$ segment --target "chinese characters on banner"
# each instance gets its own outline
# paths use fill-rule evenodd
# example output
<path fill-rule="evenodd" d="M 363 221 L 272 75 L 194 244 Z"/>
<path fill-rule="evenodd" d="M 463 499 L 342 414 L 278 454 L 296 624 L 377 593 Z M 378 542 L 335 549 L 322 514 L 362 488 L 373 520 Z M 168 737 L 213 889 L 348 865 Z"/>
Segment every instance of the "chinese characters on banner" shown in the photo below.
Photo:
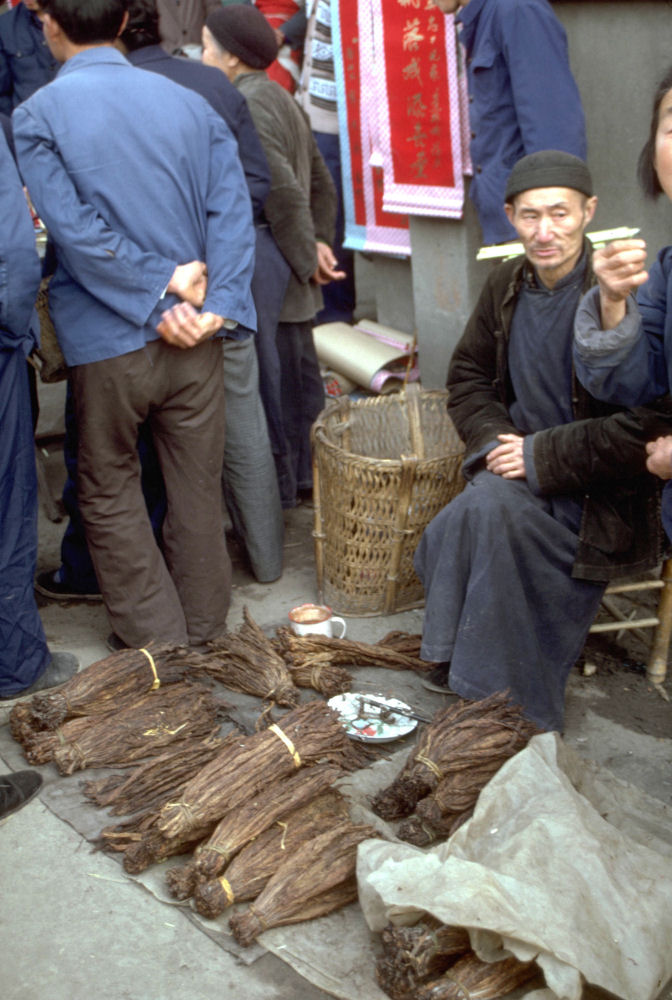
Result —
<path fill-rule="evenodd" d="M 342 148 L 347 243 L 354 248 L 409 254 L 408 214 L 461 218 L 464 196 L 463 173 L 468 171 L 468 134 L 466 86 L 458 71 L 458 53 L 452 17 L 446 17 L 427 0 L 332 0 L 339 14 L 334 32 Z"/>

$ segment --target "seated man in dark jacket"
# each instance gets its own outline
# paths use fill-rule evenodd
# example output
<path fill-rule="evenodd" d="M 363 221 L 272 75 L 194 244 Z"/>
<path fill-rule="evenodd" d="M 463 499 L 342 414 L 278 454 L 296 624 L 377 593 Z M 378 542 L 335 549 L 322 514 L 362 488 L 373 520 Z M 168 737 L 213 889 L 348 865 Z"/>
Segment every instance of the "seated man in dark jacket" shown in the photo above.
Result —
<path fill-rule="evenodd" d="M 581 295 L 594 281 L 590 247 L 583 234 L 597 207 L 586 163 L 566 152 L 544 151 L 522 158 L 511 171 L 506 193 L 506 212 L 524 246 L 525 254 L 493 269 L 454 354 L 448 376 L 449 412 L 466 444 L 465 490 L 430 523 L 416 552 L 415 566 L 427 592 L 422 657 L 436 663 L 427 684 L 474 700 L 507 688 L 529 717 L 543 728 L 562 730 L 566 676 L 580 653 L 608 579 L 652 568 L 661 556 L 662 537 L 657 514 L 657 484 L 646 468 L 643 444 L 671 422 L 666 405 L 628 410 L 599 403 L 578 385 L 572 367 L 573 318 Z"/>

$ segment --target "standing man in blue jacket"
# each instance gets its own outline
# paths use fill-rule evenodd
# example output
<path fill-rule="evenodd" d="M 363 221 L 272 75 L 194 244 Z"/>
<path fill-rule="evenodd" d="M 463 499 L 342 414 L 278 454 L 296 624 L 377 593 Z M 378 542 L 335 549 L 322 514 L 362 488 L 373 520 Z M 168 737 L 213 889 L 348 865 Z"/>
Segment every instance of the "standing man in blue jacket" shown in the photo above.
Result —
<path fill-rule="evenodd" d="M 584 116 L 579 93 L 570 68 L 566 34 L 547 0 L 432 0 L 444 14 L 456 14 L 460 40 L 466 51 L 471 136 L 470 151 L 474 171 L 469 192 L 477 211 L 485 244 L 494 244 L 515 239 L 517 234 L 506 217 L 503 206 L 507 179 L 515 163 L 526 155 L 546 149 L 557 149 L 586 159 L 587 149 Z"/>
<path fill-rule="evenodd" d="M 13 113 L 16 150 L 24 180 L 55 244 L 58 262 L 50 287 L 50 305 L 56 331 L 71 373 L 80 436 L 78 458 L 79 501 L 96 572 L 113 630 L 128 646 L 144 646 L 149 640 L 198 644 L 224 631 L 232 584 L 221 514 L 221 474 L 224 443 L 224 407 L 220 336 L 223 329 L 257 324 L 249 287 L 255 248 L 250 202 L 234 139 L 223 121 L 200 96 L 160 76 L 135 69 L 113 46 L 127 19 L 125 0 L 42 0 L 45 36 L 56 59 L 64 64 L 54 82 L 38 91 Z M 139 426 L 149 419 L 168 494 L 162 554 L 155 541 L 142 495 L 136 444 Z"/>
<path fill-rule="evenodd" d="M 252 287 L 258 323 L 256 334 L 239 326 L 222 339 L 226 409 L 226 435 L 222 486 L 235 537 L 246 550 L 252 572 L 261 583 L 277 579 L 282 572 L 284 524 L 270 435 L 270 424 L 262 404 L 262 371 L 268 381 L 268 372 L 256 364 L 262 332 L 264 313 L 274 296 L 272 259 L 269 267 L 268 254 L 260 253 L 271 238 L 264 223 L 263 206 L 271 185 L 268 164 L 244 98 L 220 72 L 197 61 L 168 54 L 160 43 L 157 0 L 128 0 L 128 23 L 115 45 L 134 66 L 160 74 L 202 95 L 225 121 L 235 137 L 252 204 L 256 236 L 255 274 L 264 288 L 264 294 L 256 297 L 254 277 Z M 64 455 L 68 475 L 63 492 L 63 504 L 70 517 L 61 546 L 61 564 L 57 569 L 38 574 L 36 590 L 52 599 L 93 598 L 99 595 L 99 587 L 87 548 L 75 488 L 77 433 L 69 390 L 66 403 Z M 163 483 L 149 433 L 142 431 L 140 451 L 145 496 L 155 529 L 162 523 L 165 506 Z M 273 243 L 280 270 L 280 289 L 275 291 L 279 311 L 290 271 Z M 280 383 L 279 361 L 275 350 L 276 382 Z M 273 348 L 276 326 L 272 328 Z"/>
<path fill-rule="evenodd" d="M 43 34 L 42 25 L 37 13 L 38 7 L 37 0 L 23 0 L 17 6 L 0 17 L 0 112 L 10 115 L 14 107 L 31 95 L 37 89 L 52 80 L 57 70 L 57 64 L 48 47 Z"/>

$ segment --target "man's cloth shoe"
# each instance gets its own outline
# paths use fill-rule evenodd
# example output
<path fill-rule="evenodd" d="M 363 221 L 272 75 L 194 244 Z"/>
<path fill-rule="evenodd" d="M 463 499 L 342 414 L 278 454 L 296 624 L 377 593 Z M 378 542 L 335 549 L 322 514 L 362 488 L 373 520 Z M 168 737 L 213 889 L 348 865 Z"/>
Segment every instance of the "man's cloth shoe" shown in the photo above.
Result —
<path fill-rule="evenodd" d="M 24 770 L 0 776 L 0 820 L 16 811 L 32 799 L 42 787 L 43 781 L 42 777 L 38 772 L 31 770 Z"/>
<path fill-rule="evenodd" d="M 62 652 L 53 652 L 51 656 L 51 661 L 43 672 L 31 686 L 11 695 L 0 696 L 0 701 L 7 701 L 30 696 L 43 690 L 61 685 L 71 678 L 77 672 L 79 665 L 79 658 L 72 653 Z"/>
<path fill-rule="evenodd" d="M 421 683 L 424 688 L 430 691 L 445 694 L 453 694 L 449 686 L 449 680 L 450 662 L 440 662 L 435 665 L 432 670 L 420 677 Z"/>
<path fill-rule="evenodd" d="M 130 648 L 116 633 L 112 632 L 108 637 L 106 641 L 107 648 L 113 653 L 119 652 Z"/>
<path fill-rule="evenodd" d="M 93 593 L 82 592 L 64 583 L 59 579 L 60 570 L 42 572 L 36 576 L 35 590 L 42 595 L 53 600 L 69 600 L 102 601 L 102 596 L 99 592 Z"/>

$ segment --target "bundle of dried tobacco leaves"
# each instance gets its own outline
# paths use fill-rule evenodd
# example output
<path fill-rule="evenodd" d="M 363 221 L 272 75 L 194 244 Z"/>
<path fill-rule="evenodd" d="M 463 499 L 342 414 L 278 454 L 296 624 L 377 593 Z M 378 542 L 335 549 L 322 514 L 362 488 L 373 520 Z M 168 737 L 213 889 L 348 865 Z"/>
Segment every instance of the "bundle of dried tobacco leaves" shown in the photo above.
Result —
<path fill-rule="evenodd" d="M 15 703 L 10 713 L 9 721 L 11 734 L 14 740 L 25 747 L 35 736 L 39 732 L 45 728 L 34 718 L 29 700 Z"/>
<path fill-rule="evenodd" d="M 125 785 L 126 789 L 124 796 L 114 799 L 118 806 L 122 801 L 130 807 L 136 807 L 153 776 L 162 791 L 159 803 L 152 808 L 146 808 L 131 818 L 115 826 L 105 827 L 100 836 L 100 846 L 105 850 L 124 853 L 124 866 L 129 873 L 137 874 L 154 862 L 191 850 L 212 833 L 215 825 L 214 821 L 188 831 L 183 837 L 168 839 L 159 830 L 157 824 L 161 806 L 180 793 L 186 784 L 202 766 L 202 752 L 209 756 L 214 743 L 216 753 L 221 753 L 240 738 L 240 732 L 234 731 L 222 739 L 208 738 L 203 741 L 184 745 L 185 763 L 181 764 L 179 759 L 182 745 L 133 771 Z"/>
<path fill-rule="evenodd" d="M 298 707 L 286 714 L 279 722 L 249 737 L 240 737 L 234 746 L 221 753 L 202 769 L 184 789 L 178 801 L 168 803 L 162 808 L 158 825 L 167 838 L 181 835 L 197 824 L 219 819 L 261 791 L 273 780 L 287 776 L 302 766 L 314 764 L 320 760 L 329 761 L 342 767 L 358 767 L 362 759 L 355 744 L 349 740 L 336 713 L 321 701 L 314 701 Z"/>
<path fill-rule="evenodd" d="M 191 777 L 222 750 L 225 741 L 216 735 L 218 727 L 206 738 L 181 743 L 176 747 L 171 747 L 157 757 L 132 770 L 130 775 L 124 773 L 84 783 L 83 788 L 85 796 L 98 806 L 108 808 L 113 815 L 129 815 L 141 809 L 147 810 L 155 808 L 179 794 L 184 786 Z"/>
<path fill-rule="evenodd" d="M 310 667 L 318 664 L 374 666 L 395 669 L 407 669 L 419 672 L 426 672 L 430 664 L 395 647 L 393 638 L 392 645 L 363 643 L 345 639 L 313 634 L 298 637 L 290 628 L 284 626 L 277 629 L 274 646 L 287 663 L 292 671 L 300 667 Z"/>
<path fill-rule="evenodd" d="M 191 851 L 203 840 L 210 836 L 214 827 L 214 822 L 194 827 L 182 837 L 167 840 L 157 828 L 158 812 L 149 810 L 113 827 L 104 828 L 100 834 L 99 846 L 106 851 L 124 852 L 123 867 L 130 874 L 139 874 L 152 864 L 183 853 Z"/>
<path fill-rule="evenodd" d="M 395 781 L 375 797 L 372 804 L 374 811 L 384 819 L 397 819 L 410 815 L 420 800 L 432 793 L 441 782 L 453 782 L 458 791 L 456 799 L 470 789 L 473 793 L 477 782 L 470 779 L 469 772 L 483 775 L 490 767 L 496 769 L 526 745 L 530 738 L 538 732 L 536 726 L 524 717 L 520 708 L 510 702 L 505 691 L 479 701 L 459 700 L 436 714 L 421 736 Z M 476 794 L 474 800 L 486 782 L 482 782 Z"/>
<path fill-rule="evenodd" d="M 35 694 L 31 702 L 31 712 L 36 721 L 46 729 L 55 729 L 64 719 L 76 716 L 105 714 L 118 709 L 146 693 L 159 690 L 162 685 L 173 684 L 184 679 L 189 667 L 191 653 L 186 648 L 151 643 L 143 650 L 127 649 L 95 662 L 74 676 L 56 691 Z"/>
<path fill-rule="evenodd" d="M 69 774 L 87 767 L 124 765 L 140 759 L 156 756 L 169 744 L 211 734 L 215 725 L 217 714 L 222 705 L 209 690 L 202 686 L 183 682 L 147 694 L 118 711 L 107 715 L 77 718 L 65 723 L 59 732 L 67 739 L 63 744 L 55 733 L 57 745 L 53 752 L 53 759 L 61 774 Z M 82 730 L 74 734 L 70 728 L 76 723 L 82 724 Z"/>
<path fill-rule="evenodd" d="M 418 814 L 414 814 L 400 823 L 396 834 L 400 839 L 419 847 L 429 846 L 438 839 L 447 839 L 464 823 L 473 815 L 473 808 L 462 813 L 456 814 L 449 814 L 431 824 Z"/>
<path fill-rule="evenodd" d="M 428 918 L 422 922 L 410 927 L 396 927 L 390 924 L 382 932 L 382 954 L 376 964 L 376 978 L 382 989 L 394 1000 L 414 1000 L 419 985 L 445 972 L 461 956 L 471 950 L 469 935 L 464 928 L 444 925 L 432 918 Z"/>
<path fill-rule="evenodd" d="M 235 810 L 231 810 L 221 819 L 209 840 L 199 848 L 194 860 L 200 876 L 209 879 L 220 874 L 234 855 L 245 845 L 290 811 L 301 806 L 329 788 L 342 773 L 339 768 L 327 765 L 318 765 L 302 769 L 296 774 L 264 785 L 264 790 Z"/>
<path fill-rule="evenodd" d="M 421 634 L 411 634 L 401 631 L 390 631 L 374 645 L 388 647 L 415 659 L 420 659 L 421 642 L 422 638 Z M 431 665 L 425 661 L 420 661 L 426 664 L 425 669 L 428 669 Z"/>
<path fill-rule="evenodd" d="M 24 756 L 30 765 L 38 765 L 47 763 L 53 760 L 56 749 L 60 746 L 67 745 L 77 741 L 90 727 L 91 720 L 86 717 L 76 717 L 65 722 L 55 730 L 33 732 L 29 734 L 24 734 L 23 744 Z"/>
<path fill-rule="evenodd" d="M 418 1000 L 496 1000 L 528 982 L 538 974 L 538 968 L 534 962 L 524 963 L 513 957 L 492 963 L 483 962 L 472 952 L 460 959 L 440 978 L 421 986 L 415 995 Z"/>
<path fill-rule="evenodd" d="M 379 835 L 371 826 L 354 825 L 349 821 L 340 821 L 326 832 L 304 844 L 278 868 L 254 903 L 246 911 L 231 918 L 230 927 L 239 945 L 249 946 L 263 930 L 276 926 L 300 922 L 325 915 L 357 899 L 356 864 L 357 845 L 364 840 Z"/>
<path fill-rule="evenodd" d="M 342 667 L 335 666 L 328 662 L 310 665 L 290 666 L 290 673 L 296 687 L 313 689 L 327 698 L 349 691 L 352 686 L 352 675 Z"/>
<path fill-rule="evenodd" d="M 243 848 L 230 863 L 220 877 L 197 883 L 193 892 L 196 909 L 206 918 L 215 918 L 232 904 L 252 899 L 259 895 L 272 875 L 300 846 L 316 837 L 336 820 L 348 818 L 348 807 L 342 795 L 333 789 L 320 795 L 305 805 L 288 813 Z M 166 877 L 171 885 L 170 871 Z"/>
<path fill-rule="evenodd" d="M 210 652 L 202 659 L 201 671 L 234 690 L 271 700 L 282 706 L 295 706 L 299 700 L 299 693 L 284 661 L 275 651 L 271 642 L 253 620 L 248 611 L 244 607 L 244 622 L 237 632 L 228 633 L 208 644 Z"/>

